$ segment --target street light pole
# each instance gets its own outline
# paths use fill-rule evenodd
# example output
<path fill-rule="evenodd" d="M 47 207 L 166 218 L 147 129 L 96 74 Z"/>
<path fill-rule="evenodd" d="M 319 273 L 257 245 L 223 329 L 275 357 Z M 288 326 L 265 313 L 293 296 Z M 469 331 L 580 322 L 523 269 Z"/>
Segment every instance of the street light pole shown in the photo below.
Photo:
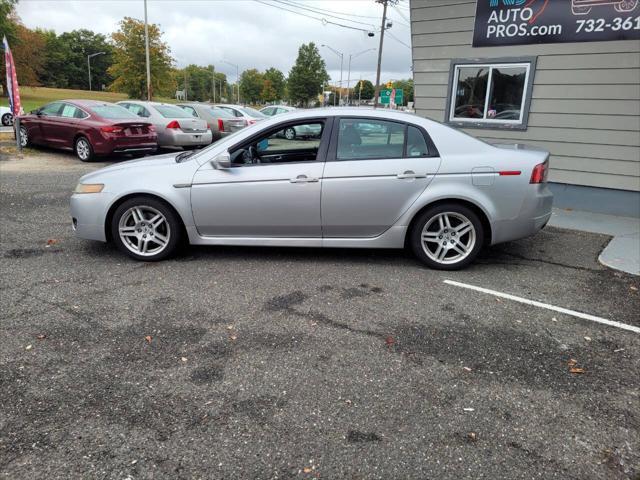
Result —
<path fill-rule="evenodd" d="M 374 48 L 370 48 L 360 52 L 352 54 L 349 55 L 348 69 L 347 88 L 347 105 L 349 105 L 350 97 L 350 78 L 351 62 L 352 58 L 355 58 L 365 53 L 376 49 Z"/>
<path fill-rule="evenodd" d="M 215 103 L 215 68 L 212 64 L 212 102 Z"/>
<path fill-rule="evenodd" d="M 144 0 L 144 20 L 145 42 L 146 71 L 147 93 L 147 100 L 151 102 L 152 95 L 150 65 L 150 58 L 149 35 L 148 29 L 147 10 L 147 0 Z"/>
<path fill-rule="evenodd" d="M 236 80 L 237 98 L 237 103 L 240 104 L 239 85 L 239 66 L 226 60 L 223 60 L 223 62 L 235 67 L 236 69 Z"/>
<path fill-rule="evenodd" d="M 329 49 L 333 52 L 340 57 L 341 61 L 340 74 L 340 80 L 339 89 L 340 87 L 339 96 L 339 101 L 338 105 L 342 104 L 341 103 L 342 93 L 341 88 L 342 90 L 343 66 L 344 54 L 338 51 L 327 45 L 323 44 L 321 46 Z M 334 95 L 334 105 L 335 103 L 335 93 Z"/>
<path fill-rule="evenodd" d="M 98 52 L 93 54 L 87 55 L 88 74 L 89 88 L 90 92 L 92 89 L 91 74 L 90 59 L 99 55 L 103 55 L 107 52 Z"/>

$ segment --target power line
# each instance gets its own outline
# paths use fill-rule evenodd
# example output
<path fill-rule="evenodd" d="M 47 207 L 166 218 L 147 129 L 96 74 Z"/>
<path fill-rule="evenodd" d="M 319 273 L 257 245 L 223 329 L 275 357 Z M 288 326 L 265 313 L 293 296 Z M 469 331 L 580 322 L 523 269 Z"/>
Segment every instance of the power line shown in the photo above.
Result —
<path fill-rule="evenodd" d="M 321 14 L 326 16 L 353 23 L 370 26 L 372 30 L 375 28 L 372 24 L 348 19 L 349 18 L 344 18 L 324 12 L 320 12 L 310 8 L 302 6 L 296 5 L 295 2 L 290 2 L 282 0 L 271 0 L 277 3 L 285 5 L 293 8 L 297 8 L 309 11 L 316 14 Z"/>
<path fill-rule="evenodd" d="M 317 7 L 312 7 L 308 5 L 305 5 L 306 8 L 316 10 L 316 13 L 323 13 L 327 12 L 338 15 L 348 16 L 361 18 L 365 18 L 377 20 L 379 19 L 379 16 L 375 16 L 361 15 L 355 14 L 348 12 L 338 12 L 338 11 L 322 9 Z M 291 3 L 300 3 L 293 0 L 287 0 Z"/>
<path fill-rule="evenodd" d="M 410 20 L 404 16 L 403 12 L 397 7 L 399 6 L 394 5 L 393 7 L 396 11 L 406 22 L 410 22 Z"/>
<path fill-rule="evenodd" d="M 289 12 L 305 17 L 319 21 L 325 24 L 329 24 L 339 26 L 345 28 L 365 32 L 369 34 L 370 30 L 351 26 L 342 24 L 328 20 L 325 18 L 320 18 L 311 16 L 298 11 L 293 10 L 277 5 L 271 4 L 261 0 L 253 0 L 258 3 Z"/>
<path fill-rule="evenodd" d="M 406 47 L 410 49 L 412 48 L 411 46 L 405 43 L 390 32 L 388 30 L 387 33 L 390 36 L 399 43 Z"/>

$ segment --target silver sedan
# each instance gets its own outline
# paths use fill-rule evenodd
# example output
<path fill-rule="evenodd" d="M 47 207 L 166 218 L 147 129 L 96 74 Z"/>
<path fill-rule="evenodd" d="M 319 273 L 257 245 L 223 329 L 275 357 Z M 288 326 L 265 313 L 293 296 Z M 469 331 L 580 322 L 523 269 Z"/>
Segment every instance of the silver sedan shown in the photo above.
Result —
<path fill-rule="evenodd" d="M 551 216 L 552 196 L 547 186 L 548 152 L 516 146 L 493 146 L 437 122 L 406 113 L 343 108 L 296 111 L 265 120 L 233 134 L 201 151 L 167 155 L 116 164 L 83 176 L 70 200 L 73 229 L 80 238 L 114 242 L 123 252 L 138 260 L 161 260 L 173 254 L 183 240 L 196 245 L 245 245 L 380 248 L 410 248 L 419 260 L 436 269 L 459 269 L 471 263 L 483 246 L 529 237 L 545 226 Z M 320 137 L 305 141 L 289 140 L 281 134 L 286 128 L 307 126 L 320 129 Z"/>
<path fill-rule="evenodd" d="M 196 148 L 208 145 L 212 142 L 212 133 L 208 126 L 206 121 L 195 117 L 176 105 L 154 102 L 128 100 L 117 103 L 133 113 L 148 120 L 155 126 L 158 136 L 158 146 L 163 147 L 169 147 Z"/>

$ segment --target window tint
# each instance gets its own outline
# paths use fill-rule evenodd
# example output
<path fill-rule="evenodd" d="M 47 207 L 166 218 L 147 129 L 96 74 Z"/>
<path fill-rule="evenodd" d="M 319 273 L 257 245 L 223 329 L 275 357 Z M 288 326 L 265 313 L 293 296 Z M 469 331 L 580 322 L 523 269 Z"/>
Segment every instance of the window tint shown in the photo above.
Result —
<path fill-rule="evenodd" d="M 76 113 L 78 109 L 75 106 L 67 104 L 63 104 L 62 110 L 61 111 L 60 116 L 66 118 L 74 118 L 76 117 Z"/>
<path fill-rule="evenodd" d="M 154 105 L 154 107 L 163 117 L 168 118 L 191 118 L 192 115 L 179 107 L 172 105 Z"/>
<path fill-rule="evenodd" d="M 215 107 L 210 107 L 209 111 L 214 117 L 223 118 L 236 118 L 227 110 L 225 110 L 221 108 Z"/>
<path fill-rule="evenodd" d="M 192 116 L 194 117 L 198 117 L 198 115 L 196 111 L 193 107 L 182 105 L 178 106 L 184 110 L 184 111 L 188 113 Z"/>
<path fill-rule="evenodd" d="M 221 106 L 220 108 L 228 112 L 235 117 L 241 117 L 243 116 L 242 113 L 232 108 L 228 107 Z"/>
<path fill-rule="evenodd" d="M 405 124 L 369 119 L 341 119 L 338 134 L 337 159 L 342 160 L 399 158 L 403 156 L 405 133 Z"/>
<path fill-rule="evenodd" d="M 104 118 L 109 119 L 127 119 L 136 118 L 137 116 L 129 110 L 120 105 L 100 105 L 92 107 L 92 111 L 97 115 Z M 129 105 L 129 109 L 136 106 Z"/>
<path fill-rule="evenodd" d="M 84 111 L 79 108 L 76 108 L 75 117 L 75 118 L 79 119 L 83 119 L 88 117 L 88 114 Z"/>
<path fill-rule="evenodd" d="M 520 124 L 526 98 L 525 94 L 529 75 L 530 64 L 489 64 L 487 65 L 475 65 L 455 66 L 451 105 L 452 104 L 449 120 L 471 121 L 493 123 L 507 122 Z"/>
<path fill-rule="evenodd" d="M 44 106 L 40 111 L 41 114 L 48 116 L 58 116 L 63 105 L 64 104 L 57 102 L 55 102 Z"/>
<path fill-rule="evenodd" d="M 275 111 L 276 110 L 272 107 L 270 107 L 263 109 L 261 112 L 265 115 L 270 116 L 274 115 Z"/>
<path fill-rule="evenodd" d="M 142 117 L 150 117 L 150 114 L 147 109 L 139 105 L 135 104 L 126 104 L 128 110 L 134 114 L 135 115 Z"/>
<path fill-rule="evenodd" d="M 407 132 L 407 144 L 406 157 L 419 157 L 428 156 L 428 149 L 426 141 L 423 134 L 418 128 L 409 125 Z"/>
<path fill-rule="evenodd" d="M 247 115 L 254 118 L 265 118 L 266 116 L 262 113 L 252 108 L 248 107 L 241 107 L 243 108 L 239 109 Z"/>

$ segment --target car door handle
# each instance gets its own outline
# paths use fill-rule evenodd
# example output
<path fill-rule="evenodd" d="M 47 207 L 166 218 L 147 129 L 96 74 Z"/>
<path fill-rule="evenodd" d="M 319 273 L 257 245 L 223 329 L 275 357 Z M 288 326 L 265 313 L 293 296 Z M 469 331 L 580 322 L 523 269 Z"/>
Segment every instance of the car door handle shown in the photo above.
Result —
<path fill-rule="evenodd" d="M 399 179 L 411 179 L 426 178 L 426 175 L 416 174 L 415 172 L 411 171 L 405 171 L 405 172 L 396 176 Z"/>
<path fill-rule="evenodd" d="M 295 178 L 290 179 L 291 184 L 292 183 L 312 183 L 317 182 L 320 180 L 317 178 L 312 178 L 308 177 L 305 175 L 299 175 Z"/>

